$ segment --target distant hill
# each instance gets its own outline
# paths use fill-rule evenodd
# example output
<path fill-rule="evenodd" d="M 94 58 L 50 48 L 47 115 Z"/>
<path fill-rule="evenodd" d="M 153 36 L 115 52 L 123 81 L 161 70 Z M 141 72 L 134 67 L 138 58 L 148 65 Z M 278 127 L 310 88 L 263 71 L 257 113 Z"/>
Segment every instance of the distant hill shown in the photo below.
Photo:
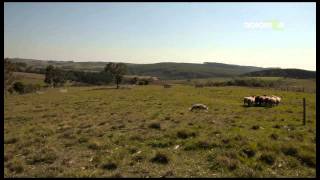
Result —
<path fill-rule="evenodd" d="M 279 68 L 275 69 L 269 69 L 257 71 L 246 73 L 241 76 L 245 76 L 266 77 L 283 77 L 301 79 L 307 79 L 316 78 L 316 71 L 311 71 L 299 69 L 282 69 Z"/>
<path fill-rule="evenodd" d="M 250 66 L 244 66 L 228 64 L 206 62 L 202 64 L 190 63 L 182 63 L 164 62 L 166 63 L 142 64 L 136 64 L 126 63 L 128 67 L 128 75 L 155 76 L 161 79 L 188 79 L 199 78 L 222 77 L 228 77 L 237 76 L 242 74 L 251 72 L 256 71 L 262 70 L 265 68 Z M 43 69 L 49 65 L 53 65 L 61 68 L 67 70 L 97 71 L 101 71 L 105 66 L 108 62 L 81 62 L 65 61 L 39 60 L 31 59 L 11 58 L 9 59 L 13 62 L 25 63 L 28 67 L 32 67 L 32 69 Z"/>

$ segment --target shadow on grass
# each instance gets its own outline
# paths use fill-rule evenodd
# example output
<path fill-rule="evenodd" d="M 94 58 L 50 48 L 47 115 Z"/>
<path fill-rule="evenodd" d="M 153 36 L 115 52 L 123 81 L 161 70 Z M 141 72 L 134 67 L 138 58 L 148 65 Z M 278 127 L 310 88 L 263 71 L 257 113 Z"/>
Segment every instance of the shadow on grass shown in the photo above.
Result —
<path fill-rule="evenodd" d="M 271 106 L 267 106 L 255 105 L 250 106 L 246 105 L 242 104 L 244 105 L 241 105 L 242 107 L 247 108 L 251 108 L 258 107 L 267 109 L 272 108 Z"/>

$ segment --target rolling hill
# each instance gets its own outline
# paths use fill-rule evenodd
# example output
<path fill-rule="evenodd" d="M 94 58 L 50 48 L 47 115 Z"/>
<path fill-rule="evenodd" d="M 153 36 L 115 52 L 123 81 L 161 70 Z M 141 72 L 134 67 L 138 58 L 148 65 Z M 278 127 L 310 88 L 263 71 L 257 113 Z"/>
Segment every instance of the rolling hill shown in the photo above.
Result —
<path fill-rule="evenodd" d="M 250 66 L 245 66 L 217 63 L 206 62 L 202 64 L 190 63 L 182 63 L 164 62 L 166 63 L 142 64 L 135 64 L 125 63 L 128 67 L 128 75 L 156 76 L 162 79 L 187 79 L 200 78 L 223 77 L 228 77 L 237 76 L 242 74 L 260 70 L 265 68 Z M 61 68 L 65 70 L 71 70 L 94 71 L 101 71 L 105 66 L 108 62 L 81 62 L 65 61 L 39 60 L 31 59 L 11 58 L 10 61 L 17 63 L 25 63 L 28 67 L 32 67 L 33 70 L 40 70 L 44 68 L 49 65 L 53 65 Z"/>
<path fill-rule="evenodd" d="M 288 78 L 305 79 L 311 79 L 316 78 L 316 71 L 310 71 L 299 69 L 282 69 L 278 68 L 280 69 L 269 69 L 257 71 L 246 73 L 242 75 L 244 76 L 263 77 L 284 77 Z"/>

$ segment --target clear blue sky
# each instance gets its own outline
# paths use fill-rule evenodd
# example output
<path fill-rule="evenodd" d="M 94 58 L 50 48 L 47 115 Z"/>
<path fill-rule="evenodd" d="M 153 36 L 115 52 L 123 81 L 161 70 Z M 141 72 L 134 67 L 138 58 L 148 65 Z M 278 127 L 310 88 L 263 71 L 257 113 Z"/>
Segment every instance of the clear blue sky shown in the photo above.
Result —
<path fill-rule="evenodd" d="M 311 3 L 4 3 L 4 57 L 13 57 L 58 60 L 89 61 L 116 61 L 135 63 L 176 62 L 191 62 L 195 63 L 210 62 L 217 62 L 266 67 L 299 68 L 316 70 L 316 3 Z M 257 22 L 275 20 L 284 23 L 284 27 L 281 31 L 272 29 L 248 29 L 244 27 L 244 22 Z"/>

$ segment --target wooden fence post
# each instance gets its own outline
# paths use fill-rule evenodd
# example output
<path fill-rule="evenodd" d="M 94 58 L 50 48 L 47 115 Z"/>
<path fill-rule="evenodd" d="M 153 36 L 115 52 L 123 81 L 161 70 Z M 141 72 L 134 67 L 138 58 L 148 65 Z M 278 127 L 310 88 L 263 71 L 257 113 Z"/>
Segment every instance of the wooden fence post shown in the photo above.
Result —
<path fill-rule="evenodd" d="M 306 100 L 307 99 L 303 98 L 303 125 L 306 125 Z"/>

